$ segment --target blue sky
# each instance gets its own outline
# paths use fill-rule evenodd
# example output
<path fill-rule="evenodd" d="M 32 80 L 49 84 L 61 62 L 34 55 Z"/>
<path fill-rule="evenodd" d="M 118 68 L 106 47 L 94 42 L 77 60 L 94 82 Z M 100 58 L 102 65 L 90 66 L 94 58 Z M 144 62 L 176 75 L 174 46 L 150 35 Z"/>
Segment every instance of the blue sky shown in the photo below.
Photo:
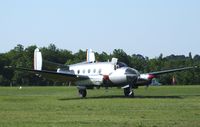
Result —
<path fill-rule="evenodd" d="M 110 53 L 116 48 L 122 49 L 129 54 L 141 54 L 152 58 L 158 56 L 162 53 L 164 56 L 172 54 L 181 55 L 179 54 L 187 55 L 191 51 L 193 55 L 200 54 L 200 0 L 97 0 L 27 0 L 0 0 L 0 52 L 2 53 L 10 50 L 19 43 L 25 46 L 36 45 L 39 47 L 47 46 L 51 43 L 54 43 L 58 48 L 71 50 L 71 51 L 76 52 L 80 49 L 84 50 L 87 48 L 91 48 L 100 53 L 103 51 Z"/>

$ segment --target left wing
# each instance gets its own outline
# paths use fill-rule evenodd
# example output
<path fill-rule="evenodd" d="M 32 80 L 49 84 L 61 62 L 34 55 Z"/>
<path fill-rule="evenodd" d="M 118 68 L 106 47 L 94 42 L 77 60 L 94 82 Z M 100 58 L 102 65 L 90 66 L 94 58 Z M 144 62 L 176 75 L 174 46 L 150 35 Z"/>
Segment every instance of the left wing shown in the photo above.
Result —
<path fill-rule="evenodd" d="M 148 73 L 148 74 L 157 76 L 158 75 L 169 73 L 180 71 L 192 69 L 197 68 L 197 66 L 193 66 L 195 67 L 187 67 L 172 69 L 160 71 L 157 71 Z"/>
<path fill-rule="evenodd" d="M 142 74 L 140 74 L 140 79 L 149 80 L 150 80 L 156 77 L 156 76 L 168 73 L 171 73 L 181 71 L 193 69 L 198 67 L 196 66 L 192 66 L 194 67 L 187 67 L 172 69 L 164 70 L 160 71 L 156 71 Z"/>

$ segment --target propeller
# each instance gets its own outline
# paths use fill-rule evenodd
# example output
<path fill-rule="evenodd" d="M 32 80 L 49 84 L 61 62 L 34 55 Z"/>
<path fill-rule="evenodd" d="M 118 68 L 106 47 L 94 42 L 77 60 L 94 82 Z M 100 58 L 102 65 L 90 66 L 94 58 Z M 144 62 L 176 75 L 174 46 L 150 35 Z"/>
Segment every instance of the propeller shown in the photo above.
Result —
<path fill-rule="evenodd" d="M 109 73 L 108 75 L 102 74 L 98 74 L 102 76 L 103 76 L 103 84 L 104 84 L 106 89 L 108 89 L 108 86 L 107 86 L 110 81 L 110 80 L 109 76 L 113 73 Z"/>
<path fill-rule="evenodd" d="M 147 76 L 148 80 L 150 80 L 150 82 L 152 82 L 152 79 L 155 78 L 156 78 L 156 76 L 152 74 L 148 74 L 148 78 Z M 146 89 L 148 89 L 148 88 L 151 83 L 148 83 L 146 85 Z"/>
<path fill-rule="evenodd" d="M 103 84 L 104 84 L 106 89 L 108 89 L 108 84 L 110 80 L 109 76 L 110 76 L 110 74 L 108 75 L 103 75 Z"/>

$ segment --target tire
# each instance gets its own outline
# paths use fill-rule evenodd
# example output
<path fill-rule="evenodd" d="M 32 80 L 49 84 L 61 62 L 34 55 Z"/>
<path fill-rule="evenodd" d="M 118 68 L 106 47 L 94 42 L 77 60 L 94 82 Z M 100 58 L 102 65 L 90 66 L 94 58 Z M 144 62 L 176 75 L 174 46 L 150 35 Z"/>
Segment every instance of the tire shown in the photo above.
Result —
<path fill-rule="evenodd" d="M 124 93 L 125 97 L 134 97 L 134 93 L 132 89 L 131 91 L 129 87 L 128 88 L 124 88 Z"/>
<path fill-rule="evenodd" d="M 86 89 L 79 89 L 79 95 L 81 98 L 85 98 L 87 94 L 87 93 Z"/>

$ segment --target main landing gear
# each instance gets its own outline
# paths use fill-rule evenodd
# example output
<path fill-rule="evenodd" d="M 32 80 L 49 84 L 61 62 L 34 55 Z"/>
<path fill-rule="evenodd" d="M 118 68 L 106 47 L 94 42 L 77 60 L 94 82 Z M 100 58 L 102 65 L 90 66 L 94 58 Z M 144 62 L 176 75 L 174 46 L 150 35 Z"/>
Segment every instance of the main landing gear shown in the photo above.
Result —
<path fill-rule="evenodd" d="M 134 91 L 132 87 L 128 86 L 127 86 L 122 89 L 124 89 L 124 93 L 125 97 L 134 97 Z M 78 87 L 78 91 L 79 95 L 81 98 L 85 98 L 87 94 L 87 91 L 85 87 Z"/>
<path fill-rule="evenodd" d="M 87 94 L 87 93 L 86 89 L 79 89 L 78 92 L 79 92 L 79 96 L 82 98 L 85 98 Z"/>

